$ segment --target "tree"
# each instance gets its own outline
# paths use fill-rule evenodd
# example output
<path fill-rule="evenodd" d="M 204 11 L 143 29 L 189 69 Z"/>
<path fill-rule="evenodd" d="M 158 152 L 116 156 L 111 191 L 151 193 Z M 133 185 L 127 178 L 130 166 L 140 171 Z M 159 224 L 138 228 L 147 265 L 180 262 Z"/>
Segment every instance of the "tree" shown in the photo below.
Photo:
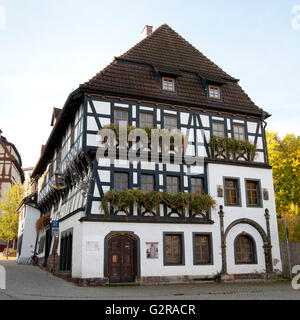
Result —
<path fill-rule="evenodd" d="M 23 187 L 19 182 L 10 187 L 9 192 L 5 192 L 5 200 L 1 200 L 0 205 L 0 212 L 2 212 L 0 219 L 0 238 L 7 241 L 16 239 L 18 235 L 18 229 L 19 215 L 17 209 L 21 202 L 23 198 Z"/>
<path fill-rule="evenodd" d="M 267 140 L 270 164 L 272 167 L 274 184 L 276 207 L 278 216 L 282 217 L 284 213 L 291 213 L 295 215 L 299 215 L 300 197 L 300 136 L 297 137 L 293 134 L 288 134 L 282 139 L 279 138 L 277 132 L 269 131 L 267 133 Z"/>

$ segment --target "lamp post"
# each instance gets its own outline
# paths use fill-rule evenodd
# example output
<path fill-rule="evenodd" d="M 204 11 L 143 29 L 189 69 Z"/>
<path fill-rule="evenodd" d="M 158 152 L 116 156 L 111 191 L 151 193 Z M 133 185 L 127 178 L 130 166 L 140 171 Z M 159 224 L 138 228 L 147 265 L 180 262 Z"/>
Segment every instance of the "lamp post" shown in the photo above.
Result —
<path fill-rule="evenodd" d="M 285 229 L 286 239 L 287 253 L 288 261 L 289 277 L 292 278 L 291 267 L 291 261 L 290 252 L 289 239 L 288 239 L 289 237 L 287 225 L 286 218 L 286 214 L 284 214 Z"/>

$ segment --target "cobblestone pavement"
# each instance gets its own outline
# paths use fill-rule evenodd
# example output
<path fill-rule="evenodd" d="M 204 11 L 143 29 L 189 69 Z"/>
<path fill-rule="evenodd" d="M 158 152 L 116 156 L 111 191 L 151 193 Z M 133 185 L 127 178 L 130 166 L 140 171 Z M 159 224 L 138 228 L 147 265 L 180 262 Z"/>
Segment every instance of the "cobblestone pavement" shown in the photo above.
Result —
<path fill-rule="evenodd" d="M 207 283 L 191 285 L 170 285 L 148 286 L 130 286 L 108 287 L 79 287 L 72 283 L 63 280 L 35 266 L 19 265 L 14 261 L 0 261 L 0 265 L 3 265 L 6 269 L 6 290 L 0 290 L 0 300 L 24 300 L 41 299 L 45 300 L 82 299 L 88 300 L 95 299 L 106 300 L 110 299 L 131 300 L 143 299 L 164 300 L 176 299 L 185 300 L 233 300 L 254 300 L 271 299 L 294 300 L 300 299 L 300 292 L 292 289 L 290 281 L 281 281 L 264 283 L 260 282 L 244 283 Z"/>

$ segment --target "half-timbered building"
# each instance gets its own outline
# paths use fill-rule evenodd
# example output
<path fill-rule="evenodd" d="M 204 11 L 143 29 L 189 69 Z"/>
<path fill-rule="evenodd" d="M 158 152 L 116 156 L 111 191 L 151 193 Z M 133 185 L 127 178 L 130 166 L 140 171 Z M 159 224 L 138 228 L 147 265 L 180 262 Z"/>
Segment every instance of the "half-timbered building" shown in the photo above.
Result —
<path fill-rule="evenodd" d="M 2 135 L 2 132 L 0 128 L 0 199 L 4 199 L 5 193 L 9 191 L 9 187 L 15 183 L 19 182 L 22 183 L 24 182 L 24 173 L 22 169 L 22 162 L 21 157 L 17 149 L 14 144 L 10 142 Z"/>
<path fill-rule="evenodd" d="M 18 182 L 23 183 L 24 181 L 24 173 L 22 169 L 22 162 L 21 157 L 17 149 L 14 144 L 8 141 L 2 134 L 2 130 L 0 128 L 0 200 L 5 200 L 5 194 L 10 191 L 8 190 L 13 184 Z M 5 241 L 0 239 L 0 250 L 3 250 L 6 245 Z M 1 210 L 0 213 L 1 216 Z"/>
<path fill-rule="evenodd" d="M 46 221 L 59 221 L 59 231 L 56 238 L 48 224 L 39 228 L 37 247 L 41 262 L 56 272 L 90 284 L 133 282 L 144 283 L 159 283 L 195 281 L 219 275 L 268 274 L 281 271 L 281 267 L 272 175 L 272 170 L 269 164 L 265 134 L 266 120 L 270 115 L 257 106 L 240 87 L 239 80 L 229 75 L 211 61 L 167 25 L 163 25 L 154 31 L 148 25 L 144 30 L 145 36 L 141 41 L 69 95 L 62 110 L 55 110 L 52 119 L 53 129 L 31 177 L 37 184 L 37 206 Z M 203 165 L 162 161 L 162 156 L 155 162 L 145 158 L 139 161 L 130 161 L 126 158 L 112 159 L 97 156 L 100 129 L 122 122 L 131 127 L 144 128 L 177 129 L 187 137 L 186 155 L 191 156 L 203 155 Z M 128 213 L 109 202 L 109 211 L 105 212 L 102 201 L 112 189 L 118 194 L 139 189 L 146 196 L 154 190 L 165 195 L 187 193 L 209 194 L 217 204 L 199 215 L 193 214 L 191 207 L 179 208 L 167 201 L 158 202 L 155 210 L 147 210 L 146 206 L 129 205 Z"/>

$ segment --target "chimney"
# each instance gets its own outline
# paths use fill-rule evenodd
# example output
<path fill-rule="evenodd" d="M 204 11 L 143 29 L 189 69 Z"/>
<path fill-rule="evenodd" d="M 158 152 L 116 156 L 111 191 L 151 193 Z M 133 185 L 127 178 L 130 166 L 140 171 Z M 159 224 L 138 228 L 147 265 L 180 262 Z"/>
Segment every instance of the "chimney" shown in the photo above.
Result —
<path fill-rule="evenodd" d="M 142 33 L 142 39 L 144 39 L 152 33 L 153 26 L 145 25 L 141 33 Z"/>

